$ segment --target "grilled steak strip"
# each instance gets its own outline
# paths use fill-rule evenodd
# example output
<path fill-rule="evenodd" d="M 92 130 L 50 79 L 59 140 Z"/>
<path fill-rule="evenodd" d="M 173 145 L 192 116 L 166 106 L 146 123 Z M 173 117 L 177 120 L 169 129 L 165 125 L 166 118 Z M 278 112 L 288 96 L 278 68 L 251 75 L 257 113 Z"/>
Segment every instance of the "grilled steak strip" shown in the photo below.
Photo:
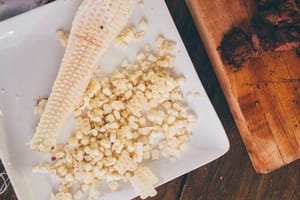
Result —
<path fill-rule="evenodd" d="M 257 14 L 252 19 L 252 25 L 250 28 L 251 32 L 246 32 L 240 28 L 234 28 L 225 34 L 220 46 L 222 58 L 224 63 L 229 64 L 238 69 L 241 66 L 246 62 L 251 59 L 259 56 L 263 53 L 269 51 L 287 51 L 296 48 L 298 57 L 300 53 L 299 54 L 300 48 L 300 0 L 257 0 L 258 8 L 259 8 Z"/>

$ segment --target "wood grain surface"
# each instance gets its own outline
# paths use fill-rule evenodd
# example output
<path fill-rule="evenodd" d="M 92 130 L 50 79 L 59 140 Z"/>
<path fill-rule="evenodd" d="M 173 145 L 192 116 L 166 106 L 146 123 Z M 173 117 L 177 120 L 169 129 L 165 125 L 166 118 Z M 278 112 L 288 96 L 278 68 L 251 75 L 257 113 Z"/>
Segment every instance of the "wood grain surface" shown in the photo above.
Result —
<path fill-rule="evenodd" d="M 234 121 L 207 55 L 191 16 L 185 3 L 183 0 L 166 0 L 173 18 L 201 80 L 223 124 L 229 138 L 231 145 L 229 152 L 221 158 L 159 187 L 157 196 L 146 200 L 300 200 L 300 192 L 299 188 L 300 182 L 300 162 L 299 160 L 281 168 L 269 174 L 264 175 L 258 174 L 254 171 Z M 12 186 L 8 191 L 0 197 L 0 200 L 16 200 Z M 2 167 L 0 162 L 0 171 Z M 134 199 L 139 200 L 139 198 Z"/>
<path fill-rule="evenodd" d="M 256 171 L 262 173 L 267 173 L 293 161 L 300 158 L 300 60 L 293 50 L 286 52 L 276 52 L 266 53 L 260 58 L 254 59 L 243 66 L 240 71 L 235 71 L 229 66 L 224 65 L 221 60 L 220 54 L 217 49 L 223 38 L 223 35 L 229 31 L 232 27 L 242 26 L 246 27 L 251 23 L 251 19 L 256 8 L 254 0 L 220 0 L 216 1 L 194 0 L 187 0 L 188 4 L 200 33 L 209 56 L 231 110 L 249 154 L 251 160 Z"/>

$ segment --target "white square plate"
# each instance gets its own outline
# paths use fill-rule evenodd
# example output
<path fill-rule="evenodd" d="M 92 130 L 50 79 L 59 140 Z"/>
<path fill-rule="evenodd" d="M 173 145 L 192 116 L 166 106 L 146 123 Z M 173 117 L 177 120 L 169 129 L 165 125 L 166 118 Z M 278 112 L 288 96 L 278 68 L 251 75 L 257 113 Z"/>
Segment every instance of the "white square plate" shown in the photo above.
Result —
<path fill-rule="evenodd" d="M 49 199 L 50 191 L 54 190 L 57 186 L 48 175 L 32 174 L 31 167 L 47 157 L 40 153 L 33 152 L 26 144 L 33 135 L 38 119 L 33 113 L 33 109 L 39 96 L 48 96 L 53 82 L 56 76 L 64 50 L 55 39 L 55 30 L 60 29 L 69 30 L 73 16 L 81 1 L 82 0 L 60 0 L 55 2 L 2 22 L 0 26 L 0 112 L 0 155 L 20 200 L 40 200 Z M 198 116 L 197 122 L 192 131 L 192 135 L 189 147 L 177 161 L 160 160 L 151 162 L 147 164 L 160 178 L 160 185 L 203 165 L 223 155 L 229 149 L 229 143 L 223 128 L 207 96 L 173 22 L 165 2 L 161 0 L 146 0 L 144 9 L 137 8 L 132 18 L 132 23 L 137 24 L 143 15 L 149 20 L 149 26 L 146 35 L 140 43 L 132 43 L 127 51 L 113 46 L 106 55 L 102 65 L 104 73 L 108 73 L 126 57 L 130 59 L 134 58 L 138 50 L 143 48 L 146 43 L 154 44 L 156 37 L 160 34 L 177 42 L 176 53 L 177 58 L 175 69 L 176 73 L 185 75 L 187 81 L 186 85 L 182 88 L 184 93 L 198 91 L 201 95 L 200 99 L 190 99 L 185 100 Z M 135 197 L 135 193 L 130 185 L 124 184 L 118 192 L 112 193 L 102 188 L 101 199 L 129 199 Z"/>

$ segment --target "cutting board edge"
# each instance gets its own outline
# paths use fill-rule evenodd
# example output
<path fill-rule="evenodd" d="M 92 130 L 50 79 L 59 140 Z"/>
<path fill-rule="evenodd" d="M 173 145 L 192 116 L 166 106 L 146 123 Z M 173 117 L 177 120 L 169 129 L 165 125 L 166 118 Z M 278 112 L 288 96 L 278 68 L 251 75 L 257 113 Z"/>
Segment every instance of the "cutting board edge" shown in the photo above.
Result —
<path fill-rule="evenodd" d="M 282 167 L 290 163 L 290 162 L 286 163 L 282 157 L 281 162 L 273 163 L 269 163 L 265 166 L 263 166 L 258 162 L 256 161 L 260 159 L 252 156 L 249 146 L 254 145 L 254 141 L 248 142 L 249 138 L 246 138 L 246 135 L 250 135 L 251 133 L 247 126 L 247 122 L 242 111 L 237 99 L 234 95 L 233 91 L 230 86 L 230 79 L 226 76 L 222 76 L 226 73 L 225 68 L 219 55 L 216 49 L 211 47 L 209 44 L 210 38 L 208 32 L 204 23 L 199 17 L 196 22 L 196 16 L 194 16 L 193 8 L 191 7 L 190 0 L 185 0 L 190 12 L 193 17 L 194 21 L 207 53 L 223 92 L 235 121 L 236 126 L 240 132 L 240 135 L 243 141 L 248 152 L 249 157 L 255 170 L 257 173 L 266 174 Z M 300 157 L 294 159 L 294 161 L 300 159 Z"/>

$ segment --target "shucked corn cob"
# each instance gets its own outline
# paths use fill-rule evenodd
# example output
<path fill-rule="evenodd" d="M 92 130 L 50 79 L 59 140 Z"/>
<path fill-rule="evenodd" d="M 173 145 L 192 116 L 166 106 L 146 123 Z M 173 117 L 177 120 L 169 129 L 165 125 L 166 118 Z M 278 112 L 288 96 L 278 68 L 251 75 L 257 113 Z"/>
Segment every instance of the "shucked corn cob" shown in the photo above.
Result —
<path fill-rule="evenodd" d="M 91 78 L 93 71 L 99 63 L 102 56 L 115 38 L 127 22 L 134 8 L 135 0 L 83 0 L 75 16 L 65 52 L 58 75 L 54 83 L 47 105 L 39 123 L 31 143 L 31 148 L 40 151 L 49 151 L 56 146 L 56 139 L 69 116 L 81 98 Z"/>

